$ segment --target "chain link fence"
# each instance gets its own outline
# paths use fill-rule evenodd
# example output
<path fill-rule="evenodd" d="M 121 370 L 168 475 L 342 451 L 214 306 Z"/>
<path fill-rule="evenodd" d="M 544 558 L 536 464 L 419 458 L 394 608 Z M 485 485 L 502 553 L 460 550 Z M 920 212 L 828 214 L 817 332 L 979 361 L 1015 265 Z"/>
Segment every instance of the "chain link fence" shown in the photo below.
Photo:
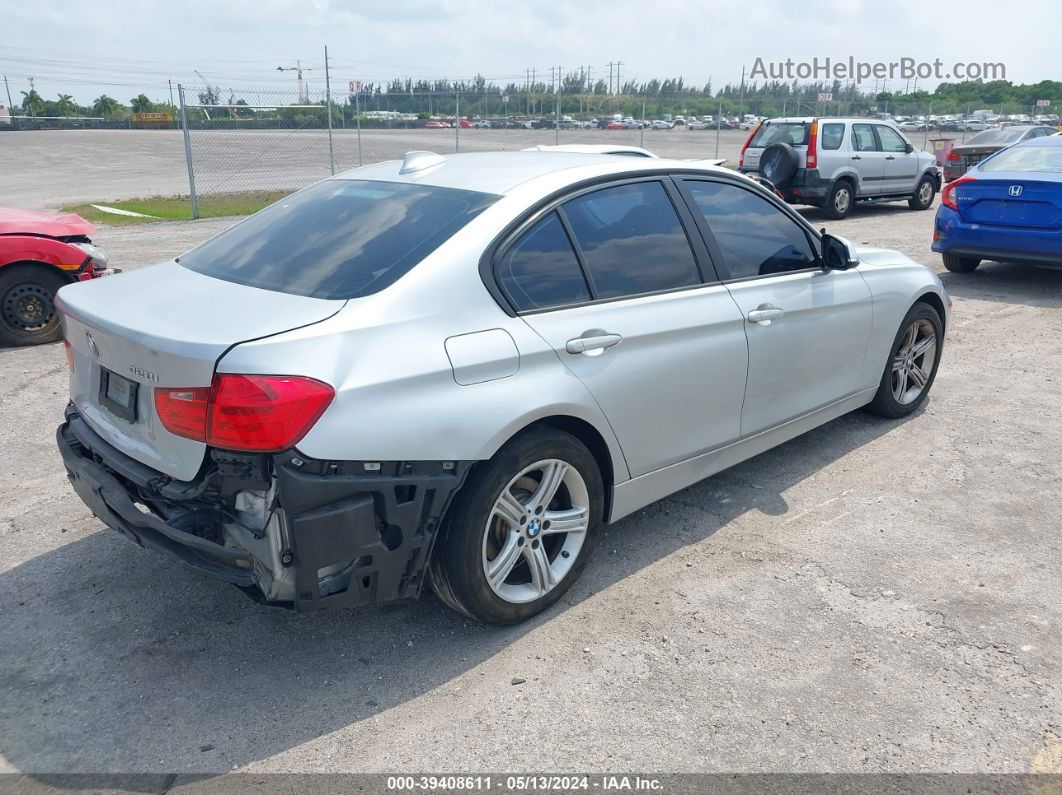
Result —
<path fill-rule="evenodd" d="M 415 149 L 441 153 L 510 150 L 566 144 L 600 144 L 640 146 L 664 157 L 687 159 L 719 158 L 736 167 L 744 141 L 758 118 L 782 116 L 856 115 L 906 119 L 905 134 L 918 146 L 932 151 L 934 139 L 949 138 L 958 142 L 977 132 L 976 113 L 1033 121 L 1029 108 L 967 108 L 958 113 L 934 114 L 932 103 L 893 101 L 877 107 L 861 94 L 837 101 L 810 102 L 798 96 L 638 96 L 542 93 L 511 97 L 494 90 L 479 92 L 361 92 L 353 82 L 339 93 L 297 86 L 294 90 L 270 88 L 221 91 L 208 85 L 178 85 L 179 111 L 194 216 L 198 197 L 253 193 L 281 194 L 364 164 L 396 159 Z"/>

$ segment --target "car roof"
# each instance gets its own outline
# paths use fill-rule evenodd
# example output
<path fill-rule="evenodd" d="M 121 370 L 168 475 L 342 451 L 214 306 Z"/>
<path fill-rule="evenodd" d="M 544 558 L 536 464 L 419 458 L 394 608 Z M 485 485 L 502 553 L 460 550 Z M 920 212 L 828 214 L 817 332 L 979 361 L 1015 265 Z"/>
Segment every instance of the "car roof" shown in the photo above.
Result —
<path fill-rule="evenodd" d="M 1062 135 L 1057 134 L 1049 136 L 1043 136 L 1036 138 L 1026 140 L 1016 144 L 1012 148 L 1042 146 L 1062 146 Z"/>
<path fill-rule="evenodd" d="M 616 173 L 651 172 L 666 169 L 734 174 L 730 169 L 687 161 L 656 158 L 637 158 L 621 155 L 559 151 L 506 151 L 437 155 L 438 164 L 400 174 L 404 160 L 393 160 L 364 166 L 337 175 L 331 179 L 363 179 L 428 185 L 503 195 L 528 182 L 565 171 L 571 171 L 571 181 Z"/>
<path fill-rule="evenodd" d="M 589 144 L 540 145 L 526 148 L 521 151 L 556 152 L 565 152 L 595 154 L 612 154 L 622 152 L 637 154 L 652 158 L 659 157 L 648 150 L 641 147 L 625 145 Z"/>

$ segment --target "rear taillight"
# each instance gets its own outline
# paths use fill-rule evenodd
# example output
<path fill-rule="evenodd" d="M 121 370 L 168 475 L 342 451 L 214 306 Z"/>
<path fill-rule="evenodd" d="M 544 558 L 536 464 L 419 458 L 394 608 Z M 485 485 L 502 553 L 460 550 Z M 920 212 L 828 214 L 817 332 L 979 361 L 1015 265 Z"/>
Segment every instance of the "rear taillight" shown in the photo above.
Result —
<path fill-rule="evenodd" d="M 806 157 L 806 168 L 810 169 L 817 168 L 817 136 L 818 126 L 817 121 L 813 121 L 810 126 Z"/>
<path fill-rule="evenodd" d="M 941 204 L 944 206 L 954 210 L 958 209 L 957 205 L 954 198 L 954 192 L 957 187 L 961 185 L 976 181 L 973 177 L 963 177 L 945 185 L 941 193 Z"/>
<path fill-rule="evenodd" d="M 291 448 L 300 441 L 323 413 L 334 397 L 333 387 L 314 379 L 297 376 L 217 374 L 210 388 L 158 388 L 154 390 L 156 412 L 164 427 L 171 433 L 225 449 L 255 452 L 277 452 Z"/>
<path fill-rule="evenodd" d="M 762 121 L 752 130 L 743 145 L 740 153 L 739 162 L 739 168 L 744 165 L 744 161 L 745 153 L 751 142 L 762 126 Z"/>
<path fill-rule="evenodd" d="M 953 151 L 948 153 L 946 160 L 950 162 L 957 162 L 961 160 L 961 155 Z"/>

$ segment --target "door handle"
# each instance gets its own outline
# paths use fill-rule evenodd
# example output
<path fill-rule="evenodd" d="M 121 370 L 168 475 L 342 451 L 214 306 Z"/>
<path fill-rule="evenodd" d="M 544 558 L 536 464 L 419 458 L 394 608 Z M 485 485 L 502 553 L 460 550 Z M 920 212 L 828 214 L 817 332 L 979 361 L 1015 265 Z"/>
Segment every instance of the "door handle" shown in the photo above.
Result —
<path fill-rule="evenodd" d="M 565 345 L 566 352 L 573 354 L 580 354 L 596 352 L 600 352 L 621 342 L 623 337 L 618 334 L 613 334 L 597 329 L 586 331 L 579 337 L 568 340 Z"/>
<path fill-rule="evenodd" d="M 895 160 L 895 157 L 891 155 L 890 155 L 885 158 L 887 160 Z"/>
<path fill-rule="evenodd" d="M 765 326 L 769 326 L 772 320 L 782 317 L 784 314 L 784 310 L 769 304 L 761 304 L 756 309 L 749 311 L 747 317 L 750 322 Z"/>
<path fill-rule="evenodd" d="M 857 155 L 850 158 L 853 160 L 861 160 L 862 158 L 862 157 Z"/>

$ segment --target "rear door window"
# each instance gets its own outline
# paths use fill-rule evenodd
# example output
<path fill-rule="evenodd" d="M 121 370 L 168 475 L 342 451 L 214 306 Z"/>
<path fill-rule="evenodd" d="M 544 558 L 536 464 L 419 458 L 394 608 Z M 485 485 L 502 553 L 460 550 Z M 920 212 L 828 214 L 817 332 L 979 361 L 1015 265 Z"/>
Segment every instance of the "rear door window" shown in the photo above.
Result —
<path fill-rule="evenodd" d="M 856 151 L 876 151 L 878 146 L 873 130 L 872 125 L 859 123 L 852 126 L 853 138 L 853 149 Z"/>
<path fill-rule="evenodd" d="M 519 312 L 561 306 L 590 300 L 589 290 L 571 243 L 556 213 L 552 212 L 523 234 L 501 258 L 496 271 L 500 285 Z"/>
<path fill-rule="evenodd" d="M 315 184 L 282 200 L 211 239 L 179 258 L 180 265 L 205 275 L 258 288 L 325 299 L 346 299 L 371 294 L 395 282 L 500 197 L 479 192 L 393 182 L 334 179 Z"/>
<path fill-rule="evenodd" d="M 597 190 L 566 202 L 561 208 L 571 227 L 588 273 L 595 298 L 612 298 L 698 285 L 701 280 L 695 257 L 678 216 L 662 184 L 657 181 L 646 181 Z"/>

